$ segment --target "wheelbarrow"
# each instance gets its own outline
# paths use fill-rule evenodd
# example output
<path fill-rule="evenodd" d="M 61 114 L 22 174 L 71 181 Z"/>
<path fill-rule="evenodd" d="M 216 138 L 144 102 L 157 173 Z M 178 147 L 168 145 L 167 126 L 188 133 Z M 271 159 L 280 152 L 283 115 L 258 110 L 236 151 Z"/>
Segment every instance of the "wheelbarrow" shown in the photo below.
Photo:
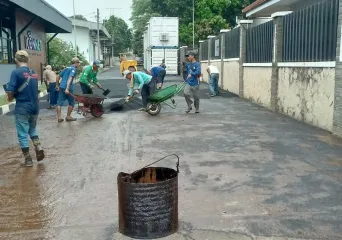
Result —
<path fill-rule="evenodd" d="M 73 97 L 77 102 L 78 106 L 77 109 L 77 113 L 82 115 L 85 116 L 90 112 L 92 116 L 97 118 L 102 116 L 103 115 L 105 111 L 103 105 L 104 99 L 106 99 L 106 97 L 101 96 L 97 96 L 93 94 L 82 94 L 74 95 L 69 93 L 69 95 Z M 84 106 L 80 106 L 80 103 L 84 104 L 82 105 Z"/>
<path fill-rule="evenodd" d="M 175 96 L 185 88 L 186 84 L 186 82 L 184 82 L 184 83 L 178 86 L 177 84 L 172 85 L 158 91 L 153 94 L 149 97 L 149 102 L 147 106 L 147 110 L 146 110 L 150 115 L 154 116 L 159 114 L 161 110 L 161 104 L 164 104 L 174 109 L 175 109 L 177 105 L 174 99 Z"/>

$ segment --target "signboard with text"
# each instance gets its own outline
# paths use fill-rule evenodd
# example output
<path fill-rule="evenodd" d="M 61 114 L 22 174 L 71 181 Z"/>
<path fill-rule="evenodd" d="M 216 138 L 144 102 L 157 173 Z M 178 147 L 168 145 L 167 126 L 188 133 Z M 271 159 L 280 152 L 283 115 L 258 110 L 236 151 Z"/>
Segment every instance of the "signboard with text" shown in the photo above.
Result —
<path fill-rule="evenodd" d="M 38 51 L 42 51 L 42 44 L 41 40 L 33 38 L 32 36 L 32 32 L 31 31 L 27 31 L 27 36 L 24 36 L 24 41 L 25 49 L 29 50 Z"/>

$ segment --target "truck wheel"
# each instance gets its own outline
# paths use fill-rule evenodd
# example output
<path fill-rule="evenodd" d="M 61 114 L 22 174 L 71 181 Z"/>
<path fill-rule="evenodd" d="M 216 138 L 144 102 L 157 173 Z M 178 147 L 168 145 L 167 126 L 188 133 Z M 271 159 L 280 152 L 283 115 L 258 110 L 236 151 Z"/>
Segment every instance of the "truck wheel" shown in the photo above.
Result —
<path fill-rule="evenodd" d="M 155 116 L 159 114 L 161 110 L 161 106 L 158 102 L 157 104 L 155 103 L 149 103 L 147 106 L 147 111 L 150 115 Z"/>

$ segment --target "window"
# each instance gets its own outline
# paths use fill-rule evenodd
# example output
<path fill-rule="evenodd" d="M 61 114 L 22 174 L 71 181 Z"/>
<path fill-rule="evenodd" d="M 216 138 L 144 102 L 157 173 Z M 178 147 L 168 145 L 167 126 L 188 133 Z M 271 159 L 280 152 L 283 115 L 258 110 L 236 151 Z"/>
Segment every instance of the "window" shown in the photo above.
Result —
<path fill-rule="evenodd" d="M 15 17 L 14 12 L 9 8 L 11 7 L 5 7 L 0 5 L 0 64 L 14 63 L 15 39 Z"/>

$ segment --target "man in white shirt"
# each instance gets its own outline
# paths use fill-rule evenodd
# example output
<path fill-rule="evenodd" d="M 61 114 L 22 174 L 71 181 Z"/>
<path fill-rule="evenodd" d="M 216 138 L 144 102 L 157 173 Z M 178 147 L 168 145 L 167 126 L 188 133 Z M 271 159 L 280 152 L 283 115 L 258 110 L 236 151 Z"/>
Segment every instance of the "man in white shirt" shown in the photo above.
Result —
<path fill-rule="evenodd" d="M 211 93 L 211 97 L 214 97 L 218 95 L 219 93 L 218 87 L 219 75 L 219 70 L 216 66 L 212 65 L 209 65 L 207 69 L 207 71 L 209 75 L 209 88 Z"/>
<path fill-rule="evenodd" d="M 57 90 L 56 92 L 56 80 L 57 76 L 56 74 L 52 69 L 51 65 L 47 65 L 43 73 L 43 80 L 45 83 L 47 87 L 47 89 L 50 95 L 50 107 L 49 105 L 48 109 L 55 109 L 57 104 L 58 92 Z"/>

